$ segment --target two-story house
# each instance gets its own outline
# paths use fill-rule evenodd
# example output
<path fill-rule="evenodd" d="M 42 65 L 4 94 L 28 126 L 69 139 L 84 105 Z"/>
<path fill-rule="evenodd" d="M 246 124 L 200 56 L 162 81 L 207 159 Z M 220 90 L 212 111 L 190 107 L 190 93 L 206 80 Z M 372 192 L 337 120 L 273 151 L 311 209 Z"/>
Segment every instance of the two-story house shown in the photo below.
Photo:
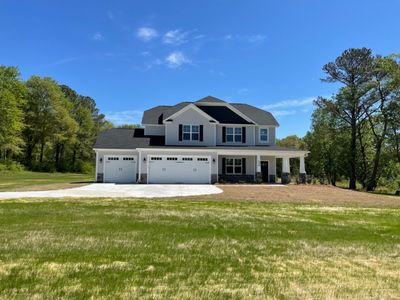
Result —
<path fill-rule="evenodd" d="M 142 120 L 143 128 L 131 129 L 110 129 L 100 134 L 94 146 L 96 154 L 96 177 L 98 182 L 129 183 L 198 183 L 235 182 L 276 182 L 276 160 L 282 158 L 282 183 L 290 182 L 290 157 L 300 157 L 300 178 L 305 179 L 305 171 L 304 158 L 307 152 L 275 146 L 275 134 L 278 123 L 271 113 L 243 103 L 228 103 L 214 97 L 209 96 L 195 102 L 182 102 L 172 106 L 157 106 L 145 111 Z"/>

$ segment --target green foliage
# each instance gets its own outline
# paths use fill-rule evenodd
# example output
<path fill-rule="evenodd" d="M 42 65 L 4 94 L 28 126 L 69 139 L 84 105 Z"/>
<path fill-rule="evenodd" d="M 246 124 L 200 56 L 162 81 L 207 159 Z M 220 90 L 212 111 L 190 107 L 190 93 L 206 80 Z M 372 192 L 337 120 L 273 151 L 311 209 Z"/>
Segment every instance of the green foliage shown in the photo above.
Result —
<path fill-rule="evenodd" d="M 17 68 L 0 66 L 0 159 L 6 160 L 11 158 L 21 162 L 31 170 L 50 172 L 61 171 L 77 171 L 88 172 L 93 170 L 94 155 L 92 150 L 92 146 L 98 133 L 112 126 L 98 110 L 95 101 L 89 97 L 80 95 L 70 88 L 64 85 L 60 85 L 53 79 L 46 77 L 33 76 L 24 83 L 19 77 Z"/>
<path fill-rule="evenodd" d="M 0 163 L 0 172 L 3 171 L 16 171 L 14 172 L 22 171 L 25 169 L 23 165 L 18 162 L 10 160 L 5 160 Z"/>
<path fill-rule="evenodd" d="M 328 74 L 324 81 L 341 83 L 344 85 L 329 99 L 319 97 L 316 102 L 318 109 L 313 113 L 312 130 L 306 136 L 304 140 L 311 153 L 307 159 L 309 171 L 323 182 L 326 178 L 329 183 L 334 184 L 338 180 L 344 177 L 350 179 L 349 188 L 356 188 L 356 181 L 360 182 L 363 188 L 369 191 L 375 190 L 379 185 L 388 184 L 393 178 L 387 170 L 391 169 L 394 163 L 400 162 L 400 64 L 397 56 L 372 56 L 371 50 L 363 48 L 346 50 L 334 61 L 324 66 L 324 71 Z"/>
<path fill-rule="evenodd" d="M 23 117 L 24 117 L 22 108 L 25 103 L 25 95 L 26 89 L 19 77 L 20 75 L 17 69 L 13 67 L 8 67 L 0 66 L 0 158 L 5 160 L 15 154 L 19 154 L 23 145 L 23 140 L 21 136 L 21 133 L 24 126 Z"/>

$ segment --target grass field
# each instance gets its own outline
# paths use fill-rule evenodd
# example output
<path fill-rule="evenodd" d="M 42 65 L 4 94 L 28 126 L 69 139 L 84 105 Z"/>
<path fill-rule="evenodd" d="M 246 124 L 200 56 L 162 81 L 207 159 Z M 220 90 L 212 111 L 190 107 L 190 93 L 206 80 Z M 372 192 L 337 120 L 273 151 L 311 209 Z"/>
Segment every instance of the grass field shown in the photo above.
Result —
<path fill-rule="evenodd" d="M 397 298 L 400 294 L 400 210 L 396 208 L 339 207 L 307 204 L 287 204 L 236 201 L 152 200 L 62 199 L 58 200 L 31 199 L 27 200 L 9 200 L 0 202 L 0 298 L 110 298 L 164 298 L 187 299 L 201 298 L 216 299 L 247 298 L 359 298 Z"/>
<path fill-rule="evenodd" d="M 94 181 L 94 176 L 92 175 L 71 173 L 48 173 L 40 172 L 20 171 L 16 172 L 10 171 L 2 171 L 0 174 L 0 191 L 30 190 L 47 189 L 52 189 L 72 187 L 77 186 L 80 182 Z"/>

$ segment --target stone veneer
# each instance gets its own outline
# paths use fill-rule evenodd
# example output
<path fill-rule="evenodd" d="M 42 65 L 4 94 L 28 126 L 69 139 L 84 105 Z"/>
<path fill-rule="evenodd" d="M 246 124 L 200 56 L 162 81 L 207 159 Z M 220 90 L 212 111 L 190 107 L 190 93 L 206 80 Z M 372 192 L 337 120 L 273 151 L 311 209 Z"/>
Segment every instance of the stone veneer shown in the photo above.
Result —
<path fill-rule="evenodd" d="M 282 173 L 281 180 L 282 184 L 287 184 L 291 182 L 291 178 L 290 173 Z"/>
<path fill-rule="evenodd" d="M 255 182 L 254 175 L 233 175 L 221 174 L 220 173 L 219 178 L 220 181 L 237 183 L 240 182 Z"/>
<path fill-rule="evenodd" d="M 96 181 L 99 183 L 103 182 L 104 177 L 103 173 L 97 173 L 97 176 Z"/>

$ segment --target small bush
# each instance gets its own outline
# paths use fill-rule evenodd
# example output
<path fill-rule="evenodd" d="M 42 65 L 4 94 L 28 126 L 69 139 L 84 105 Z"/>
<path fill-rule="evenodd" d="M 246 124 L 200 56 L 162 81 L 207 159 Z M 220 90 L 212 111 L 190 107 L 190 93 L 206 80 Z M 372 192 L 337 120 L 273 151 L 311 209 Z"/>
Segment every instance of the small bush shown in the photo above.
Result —
<path fill-rule="evenodd" d="M 0 164 L 0 171 L 22 171 L 25 169 L 23 165 L 18 162 L 14 161 L 6 160 L 8 161 L 2 162 Z"/>
<path fill-rule="evenodd" d="M 88 162 L 80 161 L 81 160 L 77 161 L 75 168 L 74 167 L 74 172 L 85 174 L 93 174 L 95 171 L 95 167 L 92 163 Z"/>

